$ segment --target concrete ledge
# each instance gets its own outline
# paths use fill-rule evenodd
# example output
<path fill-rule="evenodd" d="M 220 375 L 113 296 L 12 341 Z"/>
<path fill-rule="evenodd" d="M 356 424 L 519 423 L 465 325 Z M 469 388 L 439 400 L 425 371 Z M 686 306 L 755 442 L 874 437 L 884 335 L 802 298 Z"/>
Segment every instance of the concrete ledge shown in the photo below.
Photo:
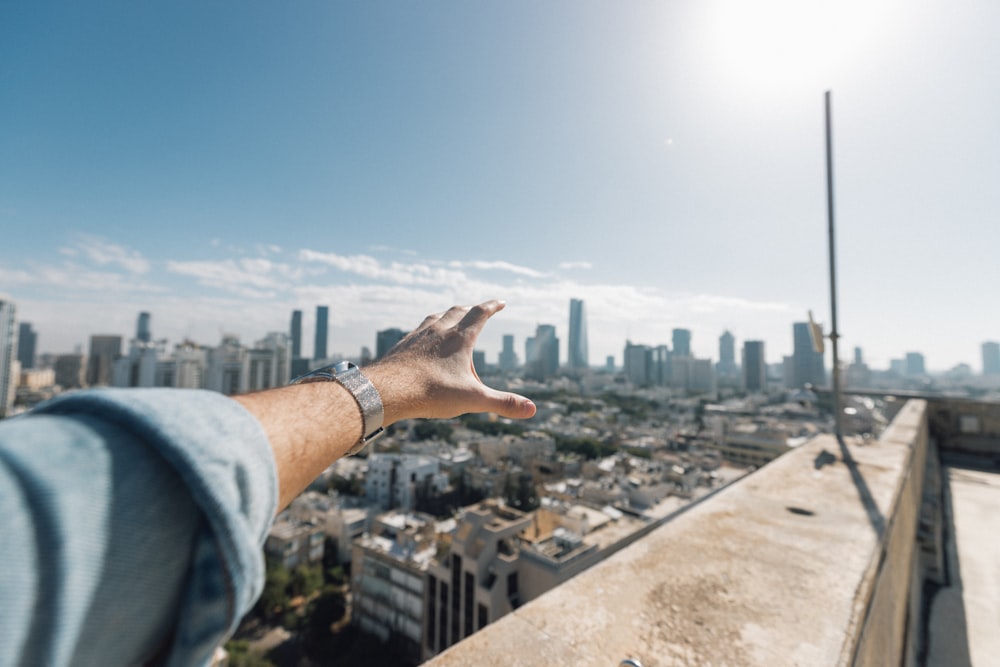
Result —
<path fill-rule="evenodd" d="M 848 443 L 845 451 L 833 436 L 822 436 L 789 453 L 699 505 L 614 556 L 463 641 L 427 664 L 437 667 L 464 665 L 617 665 L 625 658 L 640 660 L 645 667 L 672 665 L 803 665 L 900 664 L 890 657 L 905 654 L 908 593 L 913 579 L 914 543 L 926 444 L 926 402 L 910 401 L 878 444 Z"/>

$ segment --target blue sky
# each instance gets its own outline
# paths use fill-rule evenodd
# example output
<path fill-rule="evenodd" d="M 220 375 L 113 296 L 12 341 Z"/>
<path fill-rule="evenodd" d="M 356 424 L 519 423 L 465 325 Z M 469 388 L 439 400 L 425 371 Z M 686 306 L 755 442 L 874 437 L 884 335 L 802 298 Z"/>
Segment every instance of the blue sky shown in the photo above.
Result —
<path fill-rule="evenodd" d="M 287 327 L 291 309 L 305 309 L 308 328 L 316 303 L 331 307 L 331 350 L 353 355 L 381 328 L 414 326 L 427 312 L 497 296 L 510 305 L 484 333 L 482 345 L 493 358 L 503 333 L 515 333 L 519 350 L 537 323 L 554 323 L 564 339 L 571 296 L 588 302 L 592 364 L 621 351 L 626 338 L 651 345 L 669 341 L 671 327 L 692 328 L 696 354 L 717 357 L 717 336 L 728 327 L 739 340 L 764 339 L 772 363 L 791 350 L 791 324 L 811 309 L 828 323 L 822 92 L 833 89 L 842 344 L 861 345 L 874 367 L 918 349 L 934 370 L 969 361 L 978 370 L 980 342 L 1000 338 L 1000 315 L 986 300 L 1000 278 L 997 265 L 1000 158 L 999 4 L 993 2 L 691 2 L 324 2 L 0 3 L 0 293 L 17 302 L 22 319 L 34 322 L 44 351 L 67 351 L 93 333 L 132 333 L 137 311 L 150 310 L 156 336 L 214 344 L 223 330 L 250 340 Z"/>

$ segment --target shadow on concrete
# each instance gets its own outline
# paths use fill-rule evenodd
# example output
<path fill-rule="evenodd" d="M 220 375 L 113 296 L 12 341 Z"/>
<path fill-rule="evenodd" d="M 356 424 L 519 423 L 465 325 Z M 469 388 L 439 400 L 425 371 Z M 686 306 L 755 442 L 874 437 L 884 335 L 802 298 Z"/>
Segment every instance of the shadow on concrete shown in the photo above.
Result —
<path fill-rule="evenodd" d="M 867 484 L 849 450 L 844 441 L 842 436 L 837 436 L 837 440 L 840 450 L 842 460 L 847 467 L 853 482 L 858 491 L 860 499 L 870 523 L 877 536 L 883 538 L 885 531 L 885 518 L 879 509 Z"/>

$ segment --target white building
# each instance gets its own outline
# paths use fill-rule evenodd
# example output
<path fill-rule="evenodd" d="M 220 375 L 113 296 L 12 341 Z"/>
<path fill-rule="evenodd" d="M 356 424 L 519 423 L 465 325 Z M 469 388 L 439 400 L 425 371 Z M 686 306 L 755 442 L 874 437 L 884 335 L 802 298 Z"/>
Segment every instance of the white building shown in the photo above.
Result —
<path fill-rule="evenodd" d="M 411 510 L 416 507 L 418 497 L 424 494 L 431 495 L 443 492 L 447 489 L 449 481 L 447 475 L 441 472 L 438 460 L 427 456 L 399 454 L 371 454 L 368 458 L 368 470 L 365 483 L 366 498 L 372 503 L 386 510 L 396 508 Z"/>
<path fill-rule="evenodd" d="M 236 335 L 225 335 L 219 346 L 208 351 L 207 370 L 204 388 L 229 395 L 248 392 L 249 358 L 248 350 L 241 345 Z"/>

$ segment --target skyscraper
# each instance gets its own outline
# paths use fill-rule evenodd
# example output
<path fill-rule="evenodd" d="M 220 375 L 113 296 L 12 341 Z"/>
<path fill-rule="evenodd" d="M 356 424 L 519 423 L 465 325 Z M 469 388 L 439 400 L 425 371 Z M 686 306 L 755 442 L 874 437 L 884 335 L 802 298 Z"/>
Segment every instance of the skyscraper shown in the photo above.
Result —
<path fill-rule="evenodd" d="M 918 377 L 926 374 L 925 365 L 925 360 L 923 354 L 916 352 L 908 352 L 905 357 L 906 365 L 906 375 L 912 377 Z"/>
<path fill-rule="evenodd" d="M 988 341 L 982 344 L 982 353 L 983 375 L 991 376 L 996 375 L 1000 375 L 1000 343 Z"/>
<path fill-rule="evenodd" d="M 748 392 L 762 392 L 766 390 L 767 373 L 764 341 L 744 341 L 743 353 L 744 386 Z"/>
<path fill-rule="evenodd" d="M 384 330 L 378 331 L 376 335 L 376 359 L 381 359 L 400 341 L 408 334 L 397 327 Z"/>
<path fill-rule="evenodd" d="M 570 299 L 570 312 L 567 363 L 570 369 L 581 370 L 589 368 L 588 338 L 584 302 L 579 299 Z"/>
<path fill-rule="evenodd" d="M 536 336 L 526 339 L 526 375 L 537 380 L 544 380 L 556 374 L 559 366 L 559 341 L 556 335 L 556 330 L 554 325 L 542 325 L 536 326 Z"/>
<path fill-rule="evenodd" d="M 623 355 L 623 367 L 626 380 L 632 385 L 638 387 L 646 387 L 652 383 L 651 376 L 653 372 L 653 349 L 646 345 L 636 345 L 627 340 Z"/>
<path fill-rule="evenodd" d="M 151 342 L 151 315 L 147 312 L 141 312 L 138 317 L 136 339 L 142 343 L 147 343 Z"/>
<path fill-rule="evenodd" d="M 676 357 L 691 357 L 691 352 L 690 344 L 691 342 L 691 331 L 686 329 L 675 328 L 672 332 L 673 355 Z"/>
<path fill-rule="evenodd" d="M 302 310 L 293 310 L 290 327 L 291 345 L 291 354 L 293 360 L 301 357 L 302 323 Z"/>
<path fill-rule="evenodd" d="M 90 348 L 86 374 L 86 383 L 90 386 L 101 386 L 110 385 L 112 381 L 112 373 L 114 362 L 122 355 L 122 337 L 115 335 L 92 335 L 90 339 Z"/>
<path fill-rule="evenodd" d="M 793 324 L 793 372 L 791 376 L 794 383 L 793 388 L 800 388 L 807 384 L 811 384 L 815 386 L 823 386 L 826 382 L 823 354 L 814 349 L 812 336 L 808 322 L 798 322 Z"/>
<path fill-rule="evenodd" d="M 328 306 L 317 306 L 316 311 L 315 339 L 314 344 L 314 360 L 325 360 L 327 356 L 328 328 Z"/>
<path fill-rule="evenodd" d="M 18 338 L 18 358 L 22 370 L 34 369 L 35 365 L 37 336 L 37 332 L 33 331 L 31 324 L 26 322 L 19 323 Z"/>
<path fill-rule="evenodd" d="M 724 380 L 735 380 L 738 376 L 738 366 L 735 359 L 735 338 L 729 330 L 723 332 L 719 339 L 719 361 L 717 365 L 717 369 L 719 377 Z"/>
<path fill-rule="evenodd" d="M 507 372 L 515 370 L 518 364 L 518 359 L 514 347 L 514 336 L 510 334 L 503 335 L 503 346 L 499 356 L 499 367 L 501 371 Z"/>
<path fill-rule="evenodd" d="M 17 349 L 17 339 L 15 333 L 15 324 L 16 308 L 13 302 L 0 300 L 0 416 L 8 416 L 13 405 L 15 384 L 14 377 L 15 364 L 18 356 Z"/>

